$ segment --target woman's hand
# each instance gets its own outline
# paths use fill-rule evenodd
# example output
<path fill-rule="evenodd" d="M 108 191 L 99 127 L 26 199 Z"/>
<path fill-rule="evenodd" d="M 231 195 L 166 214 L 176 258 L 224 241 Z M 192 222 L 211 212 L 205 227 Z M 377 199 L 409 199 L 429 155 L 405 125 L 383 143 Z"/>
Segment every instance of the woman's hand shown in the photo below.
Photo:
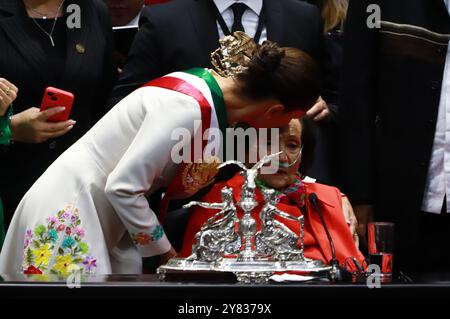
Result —
<path fill-rule="evenodd" d="M 163 253 L 160 257 L 160 265 L 163 265 L 167 263 L 170 259 L 175 257 L 177 256 L 177 252 L 175 251 L 173 247 L 169 250 L 169 251 L 164 254 Z"/>
<path fill-rule="evenodd" d="M 359 238 L 357 230 L 358 230 L 358 220 L 348 199 L 345 195 L 343 195 L 342 200 L 343 210 L 344 216 L 351 233 L 354 242 L 357 248 L 359 247 Z"/>
<path fill-rule="evenodd" d="M 320 96 L 315 105 L 309 109 L 306 114 L 309 117 L 313 118 L 313 120 L 317 122 L 320 121 L 327 119 L 330 115 L 330 111 L 327 104 Z"/>
<path fill-rule="evenodd" d="M 3 78 L 0 78 L 0 116 L 4 116 L 8 108 L 16 98 L 18 92 L 18 88 L 7 80 Z"/>
<path fill-rule="evenodd" d="M 56 107 L 40 112 L 39 108 L 32 107 L 22 112 L 12 116 L 10 127 L 11 127 L 12 139 L 16 141 L 30 143 L 41 143 L 51 138 L 62 136 L 72 129 L 76 122 L 72 120 L 57 122 L 47 122 L 48 118 L 65 110 L 65 107 Z"/>
<path fill-rule="evenodd" d="M 355 213 L 356 216 L 359 222 L 359 224 L 357 228 L 357 232 L 362 242 L 363 248 L 367 250 L 368 246 L 367 237 L 367 227 L 368 223 L 372 222 L 374 218 L 374 209 L 372 205 L 355 205 L 354 209 Z"/>

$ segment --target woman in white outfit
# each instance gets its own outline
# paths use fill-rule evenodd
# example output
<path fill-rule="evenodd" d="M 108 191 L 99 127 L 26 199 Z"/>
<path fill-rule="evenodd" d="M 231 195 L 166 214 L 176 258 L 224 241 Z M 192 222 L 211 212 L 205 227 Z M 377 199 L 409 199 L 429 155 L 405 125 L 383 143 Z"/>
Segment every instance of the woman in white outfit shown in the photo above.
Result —
<path fill-rule="evenodd" d="M 278 127 L 286 124 L 294 117 L 300 117 L 316 100 L 319 94 L 318 72 L 315 63 L 304 52 L 289 48 L 282 49 L 271 43 L 267 43 L 255 49 L 243 69 L 229 77 L 223 77 L 210 70 L 196 68 L 185 72 L 176 72 L 151 82 L 131 94 L 119 103 L 95 125 L 92 129 L 56 160 L 29 190 L 18 206 L 8 232 L 0 258 L 0 274 L 51 274 L 66 276 L 75 271 L 101 274 L 142 272 L 142 257 L 162 255 L 167 258 L 176 255 L 155 214 L 149 206 L 145 196 L 160 188 L 178 184 L 188 188 L 196 177 L 180 173 L 180 165 L 171 161 L 171 151 L 179 141 L 170 139 L 174 129 L 185 128 L 193 135 L 203 133 L 206 128 L 219 127 L 222 131 L 229 123 L 244 122 L 255 127 Z M 193 122 L 202 120 L 203 130 L 195 128 Z"/>

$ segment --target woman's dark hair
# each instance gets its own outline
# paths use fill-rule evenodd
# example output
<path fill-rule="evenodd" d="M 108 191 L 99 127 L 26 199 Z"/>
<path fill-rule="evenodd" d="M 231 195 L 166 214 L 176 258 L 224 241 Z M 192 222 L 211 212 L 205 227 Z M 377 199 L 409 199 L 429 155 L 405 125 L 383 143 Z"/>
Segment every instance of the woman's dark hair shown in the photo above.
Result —
<path fill-rule="evenodd" d="M 299 168 L 300 175 L 303 177 L 312 165 L 314 160 L 314 156 L 316 144 L 317 131 L 317 127 L 313 120 L 309 117 L 305 116 L 300 119 L 301 129 L 301 140 L 303 147 L 301 160 L 301 164 Z"/>
<path fill-rule="evenodd" d="M 261 99 L 269 97 L 273 97 L 277 98 L 290 110 L 297 108 L 304 109 L 310 108 L 316 101 L 320 93 L 320 74 L 318 65 L 309 55 L 299 49 L 287 47 L 281 48 L 269 41 L 265 41 L 261 46 L 260 44 L 248 63 L 246 70 L 236 76 L 239 88 L 242 94 L 255 99 Z"/>

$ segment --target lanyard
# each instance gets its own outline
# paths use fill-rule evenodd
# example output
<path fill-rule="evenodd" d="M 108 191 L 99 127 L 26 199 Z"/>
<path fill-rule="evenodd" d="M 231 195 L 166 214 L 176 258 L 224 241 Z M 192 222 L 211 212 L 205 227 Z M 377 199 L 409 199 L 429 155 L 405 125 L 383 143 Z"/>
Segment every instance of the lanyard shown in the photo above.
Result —
<path fill-rule="evenodd" d="M 209 1 L 211 6 L 212 6 L 216 16 L 216 19 L 225 36 L 227 36 L 231 34 L 231 33 L 222 16 L 213 1 Z M 259 15 L 259 17 L 257 29 L 254 38 L 254 42 L 258 44 L 264 27 L 265 21 L 265 9 L 264 4 Z"/>

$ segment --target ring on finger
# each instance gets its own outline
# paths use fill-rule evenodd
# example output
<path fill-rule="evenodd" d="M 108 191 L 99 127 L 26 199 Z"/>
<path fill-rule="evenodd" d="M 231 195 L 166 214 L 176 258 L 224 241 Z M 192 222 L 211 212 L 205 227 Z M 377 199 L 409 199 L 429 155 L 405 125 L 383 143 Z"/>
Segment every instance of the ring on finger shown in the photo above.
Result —
<path fill-rule="evenodd" d="M 1 91 L 5 93 L 5 94 L 9 96 L 9 93 L 10 89 L 8 86 L 6 90 L 2 88 L 0 88 Z"/>

